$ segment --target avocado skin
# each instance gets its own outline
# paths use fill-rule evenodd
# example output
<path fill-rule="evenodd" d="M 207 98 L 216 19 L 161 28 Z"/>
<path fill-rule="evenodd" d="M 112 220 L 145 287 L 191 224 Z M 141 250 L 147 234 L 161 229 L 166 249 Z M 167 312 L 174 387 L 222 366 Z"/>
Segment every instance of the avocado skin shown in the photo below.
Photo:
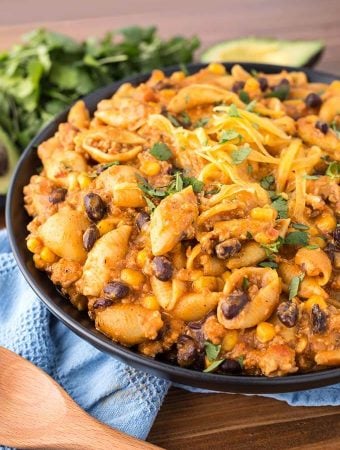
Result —
<path fill-rule="evenodd" d="M 250 37 L 241 38 L 219 42 L 204 50 L 200 58 L 200 62 L 207 63 L 216 61 L 216 51 L 217 53 L 224 48 L 227 52 L 229 47 L 235 44 L 246 45 L 249 49 L 254 48 L 254 51 L 257 46 L 265 44 L 274 44 L 278 45 L 278 52 L 283 48 L 288 48 L 291 46 L 293 50 L 297 43 L 302 46 L 305 45 L 305 56 L 300 48 L 299 62 L 296 61 L 293 63 L 289 61 L 272 61 L 268 60 L 264 61 L 255 59 L 247 62 L 255 62 L 271 64 L 281 64 L 294 67 L 313 67 L 319 60 L 323 54 L 325 47 L 324 43 L 319 40 L 283 40 L 272 38 Z M 237 57 L 232 57 L 231 61 L 237 61 Z M 313 53 L 312 46 L 314 46 L 314 51 Z M 225 61 L 229 61 L 227 57 Z M 245 61 L 243 59 L 240 64 Z"/>
<path fill-rule="evenodd" d="M 4 206 L 5 195 L 7 192 L 11 177 L 19 157 L 18 152 L 7 133 L 0 127 L 0 145 L 4 147 L 7 151 L 8 163 L 8 168 L 5 174 L 0 177 L 0 208 Z"/>

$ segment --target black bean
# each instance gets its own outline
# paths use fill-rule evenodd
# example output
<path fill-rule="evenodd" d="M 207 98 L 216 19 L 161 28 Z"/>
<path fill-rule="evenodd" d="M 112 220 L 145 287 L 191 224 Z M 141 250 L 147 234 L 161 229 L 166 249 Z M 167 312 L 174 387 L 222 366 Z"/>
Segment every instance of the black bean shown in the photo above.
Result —
<path fill-rule="evenodd" d="M 226 358 L 221 364 L 218 369 L 219 372 L 226 373 L 240 373 L 242 370 L 242 368 L 239 362 L 236 360 L 230 358 Z"/>
<path fill-rule="evenodd" d="M 326 331 L 327 327 L 327 317 L 326 313 L 322 310 L 318 304 L 314 304 L 312 307 L 311 316 L 312 327 L 313 333 L 322 333 Z"/>
<path fill-rule="evenodd" d="M 97 239 L 99 238 L 100 234 L 98 229 L 96 225 L 95 224 L 91 224 L 86 230 L 83 235 L 83 244 L 84 248 L 86 251 L 90 251 L 93 247 Z"/>
<path fill-rule="evenodd" d="M 173 274 L 173 266 L 172 264 L 166 257 L 162 256 L 157 256 L 153 259 L 152 264 L 152 268 L 156 277 L 157 278 L 162 281 L 167 281 L 171 279 Z"/>
<path fill-rule="evenodd" d="M 130 290 L 128 286 L 122 282 L 118 281 L 112 281 L 114 282 L 109 282 L 103 289 L 106 298 L 107 297 L 111 299 L 116 300 L 117 300 L 121 299 L 125 297 L 129 294 Z"/>
<path fill-rule="evenodd" d="M 340 251 L 340 226 L 336 226 L 338 227 L 334 230 L 333 235 L 333 237 L 336 248 L 338 248 Z"/>
<path fill-rule="evenodd" d="M 94 221 L 98 221 L 102 219 L 105 214 L 106 210 L 105 204 L 102 199 L 98 194 L 92 193 L 88 193 L 90 194 L 85 195 L 84 200 L 85 209 L 88 216 L 90 220 Z"/>
<path fill-rule="evenodd" d="M 286 301 L 288 302 L 282 302 L 278 307 L 277 311 L 277 315 L 279 319 L 286 327 L 290 328 L 295 326 L 297 322 L 298 318 L 298 309 L 297 304 L 291 301 Z"/>
<path fill-rule="evenodd" d="M 139 230 L 141 230 L 146 223 L 150 221 L 150 216 L 147 212 L 141 211 L 143 212 L 138 213 L 136 217 L 136 224 Z"/>
<path fill-rule="evenodd" d="M 264 92 L 268 89 L 268 83 L 267 79 L 263 77 L 259 77 L 258 80 L 260 87 L 261 91 Z"/>
<path fill-rule="evenodd" d="M 233 256 L 238 253 L 241 249 L 241 243 L 236 238 L 232 238 L 224 241 L 216 245 L 215 249 L 216 255 L 219 259 L 227 259 Z"/>
<path fill-rule="evenodd" d="M 324 134 L 327 134 L 329 127 L 327 123 L 322 121 L 317 121 L 315 124 L 315 128 L 319 130 Z"/>
<path fill-rule="evenodd" d="M 49 202 L 53 204 L 56 204 L 64 201 L 67 193 L 67 190 L 64 188 L 56 188 L 50 193 L 49 198 Z"/>
<path fill-rule="evenodd" d="M 241 81 L 235 81 L 232 87 L 232 91 L 236 93 L 237 93 L 244 88 L 245 84 L 245 82 L 240 80 Z"/>
<path fill-rule="evenodd" d="M 0 176 L 2 176 L 6 174 L 9 168 L 9 163 L 8 152 L 5 146 L 5 145 L 0 142 Z"/>
<path fill-rule="evenodd" d="M 177 343 L 177 360 L 178 364 L 182 367 L 188 367 L 192 365 L 195 361 L 198 355 L 198 354 L 195 342 L 191 337 L 186 335 L 179 336 Z"/>
<path fill-rule="evenodd" d="M 249 297 L 247 293 L 242 291 L 236 291 L 230 295 L 222 304 L 222 312 L 226 319 L 230 320 L 237 316 L 244 308 L 249 301 Z"/>
<path fill-rule="evenodd" d="M 113 301 L 109 299 L 105 298 L 98 298 L 93 305 L 94 310 L 95 309 L 100 308 L 105 308 L 111 306 L 113 303 Z"/>
<path fill-rule="evenodd" d="M 314 93 L 309 93 L 311 94 L 308 94 L 304 101 L 307 107 L 314 108 L 318 108 L 320 107 L 322 103 L 322 99 L 321 98 L 318 94 Z"/>

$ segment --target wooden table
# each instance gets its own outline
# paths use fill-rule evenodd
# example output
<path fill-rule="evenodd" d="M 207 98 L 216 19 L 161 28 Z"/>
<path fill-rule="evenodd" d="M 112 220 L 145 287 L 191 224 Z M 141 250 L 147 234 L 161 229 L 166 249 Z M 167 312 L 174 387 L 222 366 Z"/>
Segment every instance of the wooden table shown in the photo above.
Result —
<path fill-rule="evenodd" d="M 189 1 L 175 0 L 168 2 L 153 0 L 140 1 L 136 0 L 118 1 L 103 0 L 75 2 L 66 1 L 50 2 L 43 0 L 2 0 L 0 20 L 0 48 L 5 48 L 18 40 L 20 34 L 38 26 L 45 26 L 81 38 L 90 35 L 100 35 L 106 30 L 133 24 L 147 25 L 158 24 L 163 36 L 169 36 L 178 33 L 186 35 L 198 34 L 205 46 L 217 41 L 247 35 L 276 36 L 282 38 L 320 38 L 326 41 L 327 49 L 318 68 L 340 74 L 340 0 L 285 0 L 281 2 L 273 0 L 193 0 Z M 299 407 L 293 408 L 282 402 L 267 398 L 220 394 L 195 394 L 176 389 L 171 389 L 152 428 L 148 440 L 169 450 L 193 449 L 197 450 L 234 449 L 336 449 L 340 449 L 340 409 L 332 407 L 305 408 Z"/>

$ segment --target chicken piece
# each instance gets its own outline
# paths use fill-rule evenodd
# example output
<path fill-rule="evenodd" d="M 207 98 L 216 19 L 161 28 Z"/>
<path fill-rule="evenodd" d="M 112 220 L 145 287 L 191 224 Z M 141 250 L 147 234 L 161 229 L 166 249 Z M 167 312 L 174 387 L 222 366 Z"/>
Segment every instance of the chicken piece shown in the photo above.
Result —
<path fill-rule="evenodd" d="M 316 116 L 308 116 L 297 120 L 297 126 L 298 134 L 307 144 L 320 146 L 319 147 L 323 150 L 331 155 L 334 159 L 339 160 L 340 158 L 340 141 L 332 131 L 330 130 L 325 134 L 320 130 L 315 127 L 318 117 Z"/>
<path fill-rule="evenodd" d="M 30 183 L 24 187 L 24 195 L 25 207 L 27 211 L 30 216 L 39 217 L 41 221 L 43 221 L 56 212 L 58 207 L 54 204 L 49 201 L 49 196 L 52 191 L 54 187 L 54 183 L 47 178 L 42 176 L 34 175 L 30 178 Z"/>

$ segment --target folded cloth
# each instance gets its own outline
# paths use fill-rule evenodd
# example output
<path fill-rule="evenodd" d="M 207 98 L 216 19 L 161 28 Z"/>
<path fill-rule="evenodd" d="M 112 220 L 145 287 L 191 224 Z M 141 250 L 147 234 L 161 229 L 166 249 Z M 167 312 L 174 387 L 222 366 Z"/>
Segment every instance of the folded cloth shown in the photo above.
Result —
<path fill-rule="evenodd" d="M 20 272 L 12 255 L 5 230 L 0 232 L 0 345 L 12 350 L 35 364 L 51 375 L 71 396 L 78 404 L 97 419 L 134 436 L 145 439 L 151 427 L 170 385 L 167 381 L 134 369 L 97 350 L 76 335 L 53 317 L 27 284 Z M 304 406 L 340 405 L 340 384 L 313 390 L 282 394 L 275 394 L 266 396 L 285 401 L 291 405 Z M 194 391 L 207 392 L 201 390 L 187 388 Z"/>

